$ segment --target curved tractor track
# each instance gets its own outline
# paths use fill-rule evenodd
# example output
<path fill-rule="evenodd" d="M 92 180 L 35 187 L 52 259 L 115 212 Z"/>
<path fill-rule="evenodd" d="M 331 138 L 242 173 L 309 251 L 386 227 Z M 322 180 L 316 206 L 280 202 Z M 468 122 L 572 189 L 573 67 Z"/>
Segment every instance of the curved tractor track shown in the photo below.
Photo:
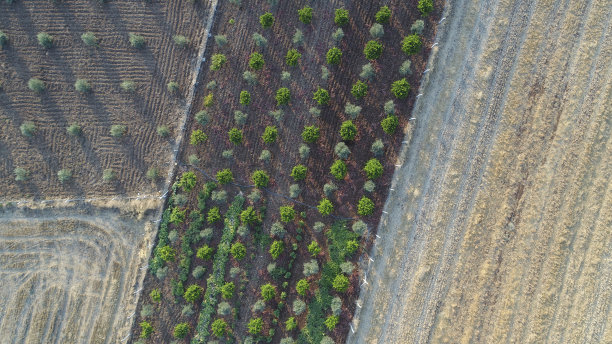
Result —
<path fill-rule="evenodd" d="M 414 112 L 417 122 L 402 153 L 376 241 L 368 265 L 349 343 L 501 343 L 537 343 L 612 342 L 612 326 L 608 323 L 612 301 L 612 196 L 609 183 L 612 173 L 612 39 L 611 34 L 612 2 L 608 0 L 575 1 L 567 0 L 464 0 L 449 2 L 438 32 L 438 44 L 432 51 L 429 73 L 424 80 Z"/>

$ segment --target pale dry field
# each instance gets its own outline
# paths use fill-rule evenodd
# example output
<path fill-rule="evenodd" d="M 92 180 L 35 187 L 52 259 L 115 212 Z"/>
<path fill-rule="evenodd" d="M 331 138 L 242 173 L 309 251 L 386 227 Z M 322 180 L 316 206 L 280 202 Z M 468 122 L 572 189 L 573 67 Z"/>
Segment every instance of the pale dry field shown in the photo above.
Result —
<path fill-rule="evenodd" d="M 130 204 L 98 205 L 79 204 L 63 208 L 58 205 L 44 209 L 22 209 L 0 212 L 0 310 L 0 343 L 117 343 L 128 334 L 142 283 L 144 272 L 141 268 L 147 264 L 151 244 L 156 231 L 151 220 L 162 203 L 147 201 L 134 201 Z"/>
<path fill-rule="evenodd" d="M 449 1 L 430 62 L 431 71 L 423 81 L 421 97 L 415 106 L 416 127 L 409 134 L 395 176 L 391 192 L 367 269 L 368 284 L 364 284 L 349 343 L 612 343 L 612 194 L 609 181 L 612 176 L 612 40 L 610 24 L 612 1 L 608 0 L 459 0 Z"/>

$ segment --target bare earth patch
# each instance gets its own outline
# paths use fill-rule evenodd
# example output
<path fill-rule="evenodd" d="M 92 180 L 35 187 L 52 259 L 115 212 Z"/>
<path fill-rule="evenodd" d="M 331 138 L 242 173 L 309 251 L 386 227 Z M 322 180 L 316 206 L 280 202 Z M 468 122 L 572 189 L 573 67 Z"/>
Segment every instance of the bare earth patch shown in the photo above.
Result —
<path fill-rule="evenodd" d="M 610 1 L 576 1 L 463 0 L 450 2 L 445 10 L 446 20 L 438 27 L 438 44 L 432 52 L 431 69 L 421 88 L 423 95 L 415 105 L 416 128 L 406 137 L 409 142 L 399 160 L 390 195 L 367 269 L 367 283 L 363 287 L 349 343 L 539 343 L 612 342 L 612 328 L 609 324 L 612 295 L 612 225 L 610 182 L 611 173 L 612 44 L 610 25 L 612 7 Z"/>
<path fill-rule="evenodd" d="M 13 209 L 0 212 L 0 304 L 0 331 L 4 338 L 21 343 L 116 343 L 127 335 L 142 283 L 143 272 L 140 268 L 146 265 L 155 232 L 152 220 L 153 209 L 161 207 L 159 202 L 136 204 L 121 204 L 122 212 L 115 208 L 99 208 L 86 204 L 75 205 L 63 208 L 56 206 L 45 209 Z"/>

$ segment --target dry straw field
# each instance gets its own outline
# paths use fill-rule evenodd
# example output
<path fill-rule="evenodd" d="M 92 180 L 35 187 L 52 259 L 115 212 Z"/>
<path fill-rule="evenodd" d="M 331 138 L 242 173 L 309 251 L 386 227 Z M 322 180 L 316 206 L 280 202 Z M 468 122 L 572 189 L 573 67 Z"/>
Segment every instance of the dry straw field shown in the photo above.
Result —
<path fill-rule="evenodd" d="M 612 3 L 608 0 L 579 1 L 461 0 L 449 2 L 431 59 L 431 72 L 424 80 L 423 95 L 415 105 L 416 126 L 409 136 L 410 144 L 404 150 L 386 206 L 389 215 L 384 215 L 367 273 L 368 284 L 362 287 L 360 309 L 353 324 L 357 333 L 349 335 L 349 343 L 612 343 L 611 311 L 612 305 L 612 199 L 610 189 L 612 147 L 610 132 L 612 128 L 612 40 L 611 33 Z"/>

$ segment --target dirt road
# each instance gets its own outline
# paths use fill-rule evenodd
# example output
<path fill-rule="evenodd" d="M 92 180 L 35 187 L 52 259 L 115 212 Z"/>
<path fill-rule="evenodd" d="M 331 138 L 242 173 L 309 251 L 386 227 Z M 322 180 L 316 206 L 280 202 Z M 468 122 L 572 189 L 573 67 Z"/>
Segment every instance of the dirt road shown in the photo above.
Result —
<path fill-rule="evenodd" d="M 530 0 L 461 0 L 448 2 L 430 63 L 431 71 L 424 80 L 413 115 L 418 120 L 398 163 L 393 188 L 387 203 L 367 272 L 349 343 L 543 343 L 612 343 L 612 327 L 608 322 L 612 301 L 612 200 L 609 181 L 612 173 L 612 112 L 612 39 L 611 35 L 612 1 Z"/>

